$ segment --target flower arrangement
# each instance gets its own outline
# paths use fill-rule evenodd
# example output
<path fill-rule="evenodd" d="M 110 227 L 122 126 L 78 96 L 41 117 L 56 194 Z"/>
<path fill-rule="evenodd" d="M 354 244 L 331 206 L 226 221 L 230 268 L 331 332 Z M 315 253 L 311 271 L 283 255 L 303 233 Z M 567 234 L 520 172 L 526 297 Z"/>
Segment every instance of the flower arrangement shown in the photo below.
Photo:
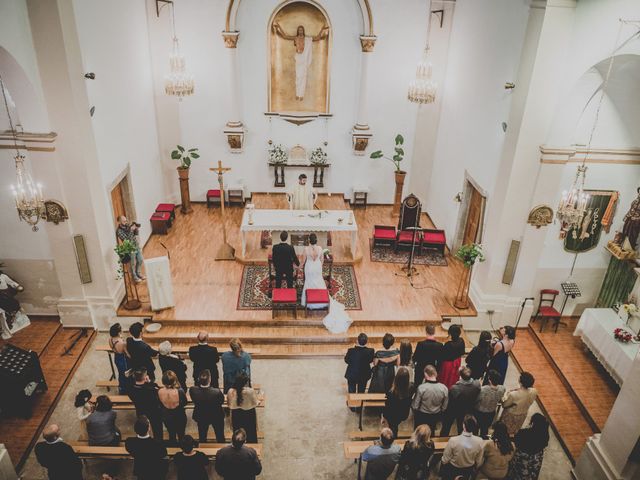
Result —
<path fill-rule="evenodd" d="M 471 243 L 473 244 L 469 244 L 461 246 L 456 253 L 455 256 L 463 262 L 466 268 L 471 268 L 477 261 L 482 262 L 485 260 L 481 244 Z"/>
<path fill-rule="evenodd" d="M 282 144 L 277 144 L 269 149 L 269 162 L 273 164 L 286 164 L 288 160 L 288 151 L 284 148 Z"/>
<path fill-rule="evenodd" d="M 325 165 L 328 160 L 327 153 L 320 147 L 318 147 L 312 151 L 310 157 L 310 163 L 313 165 Z"/>
<path fill-rule="evenodd" d="M 624 304 L 620 307 L 630 316 L 631 316 L 639 312 L 638 306 L 632 303 L 628 303 L 630 304 Z"/>
<path fill-rule="evenodd" d="M 632 333 L 631 333 L 626 330 L 622 328 L 616 328 L 613 333 L 614 333 L 614 338 L 619 341 L 623 343 L 629 343 L 633 338 L 633 337 Z"/>

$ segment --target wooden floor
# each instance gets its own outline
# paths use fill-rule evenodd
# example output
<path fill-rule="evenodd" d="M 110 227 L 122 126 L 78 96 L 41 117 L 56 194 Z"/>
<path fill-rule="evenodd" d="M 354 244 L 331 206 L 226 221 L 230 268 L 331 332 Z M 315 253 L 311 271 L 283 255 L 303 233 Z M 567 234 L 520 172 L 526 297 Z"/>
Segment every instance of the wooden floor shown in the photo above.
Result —
<path fill-rule="evenodd" d="M 536 380 L 535 387 L 538 391 L 541 406 L 552 423 L 561 443 L 574 463 L 577 459 L 589 436 L 597 433 L 570 389 L 563 380 L 537 340 L 532 328 L 518 329 L 515 347 L 512 352 L 513 357 L 522 370 L 532 373 Z M 585 376 L 582 377 L 582 381 L 598 383 L 602 380 L 598 378 Z"/>
<path fill-rule="evenodd" d="M 568 326 L 560 326 L 557 333 L 547 326 L 541 334 L 538 325 L 534 324 L 532 331 L 551 359 L 558 372 L 574 393 L 577 400 L 583 407 L 587 417 L 598 431 L 602 430 L 612 408 L 620 388 L 584 345 L 579 337 L 572 335 L 579 320 L 576 316 L 562 319 Z"/>
<path fill-rule="evenodd" d="M 0 422 L 0 441 L 6 445 L 13 463 L 17 466 L 22 464 L 32 444 L 37 441 L 41 431 L 53 410 L 87 347 L 91 342 L 93 335 L 91 331 L 87 337 L 82 337 L 69 355 L 62 355 L 65 347 L 71 343 L 71 339 L 78 329 L 63 329 L 57 317 L 42 317 L 32 316 L 30 326 L 18 332 L 7 342 L 0 340 L 0 344 L 9 343 L 24 349 L 32 350 L 38 353 L 40 361 L 48 387 L 48 391 L 38 395 L 34 405 L 32 417 L 26 420 L 21 418 L 2 418 Z"/>
<path fill-rule="evenodd" d="M 203 204 L 193 204 L 194 211 L 188 215 L 177 214 L 175 222 L 168 235 L 152 235 L 144 249 L 144 256 L 148 258 L 166 254 L 163 244 L 170 250 L 175 307 L 155 313 L 151 312 L 145 283 L 139 285 L 140 298 L 143 303 L 142 308 L 134 311 L 119 309 L 118 314 L 124 316 L 146 316 L 158 320 L 271 320 L 271 311 L 240 311 L 236 309 L 243 264 L 231 261 L 216 262 L 214 258 L 222 240 L 221 219 L 219 206 L 209 209 Z M 475 309 L 458 310 L 453 305 L 454 297 L 463 268 L 462 264 L 447 253 L 448 267 L 417 266 L 418 274 L 413 288 L 405 277 L 401 276 L 401 265 L 370 262 L 369 241 L 374 224 L 397 225 L 397 218 L 391 217 L 391 206 L 370 206 L 366 209 L 354 210 L 359 229 L 358 252 L 363 258 L 355 267 L 362 303 L 362 310 L 349 312 L 353 320 L 374 321 L 389 320 L 440 321 L 442 316 L 458 316 L 476 315 Z M 243 211 L 241 207 L 228 208 L 226 221 L 229 243 L 239 251 L 241 247 L 239 228 Z M 253 200 L 257 208 L 286 208 L 284 194 L 255 194 Z M 333 251 L 337 262 L 351 260 L 347 248 L 349 236 L 343 233 L 333 234 Z M 347 208 L 342 195 L 320 195 L 319 207 L 325 209 Z M 267 249 L 259 250 L 257 232 L 249 240 L 251 257 L 266 262 Z M 426 213 L 422 221 L 423 226 L 432 226 Z"/>

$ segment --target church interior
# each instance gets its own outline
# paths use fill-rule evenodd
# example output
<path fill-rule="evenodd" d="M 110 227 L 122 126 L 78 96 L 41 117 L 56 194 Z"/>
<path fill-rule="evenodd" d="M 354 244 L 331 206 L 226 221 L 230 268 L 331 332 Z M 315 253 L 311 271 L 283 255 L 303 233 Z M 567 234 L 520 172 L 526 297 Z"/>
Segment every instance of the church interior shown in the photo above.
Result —
<path fill-rule="evenodd" d="M 395 479 L 630 480 L 640 477 L 640 326 L 640 2 L 627 0 L 0 0 L 0 381 L 0 478 L 8 480 L 221 479 Z M 140 453 L 141 444 L 160 449 L 154 462 Z M 221 399 L 215 410 L 199 398 L 204 391 Z"/>

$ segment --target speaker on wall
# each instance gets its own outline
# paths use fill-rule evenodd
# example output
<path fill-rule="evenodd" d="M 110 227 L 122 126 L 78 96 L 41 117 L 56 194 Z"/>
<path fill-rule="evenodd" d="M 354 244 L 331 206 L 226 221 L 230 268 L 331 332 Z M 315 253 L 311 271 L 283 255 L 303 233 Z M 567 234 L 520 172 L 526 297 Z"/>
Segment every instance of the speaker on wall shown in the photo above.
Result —
<path fill-rule="evenodd" d="M 79 274 L 82 285 L 83 284 L 91 283 L 92 281 L 86 250 L 84 239 L 82 235 L 74 235 L 73 240 Z"/>
<path fill-rule="evenodd" d="M 510 246 L 508 255 L 507 260 L 503 274 L 502 283 L 504 284 L 511 285 L 514 277 L 517 264 L 520 246 L 520 240 L 512 240 Z"/>

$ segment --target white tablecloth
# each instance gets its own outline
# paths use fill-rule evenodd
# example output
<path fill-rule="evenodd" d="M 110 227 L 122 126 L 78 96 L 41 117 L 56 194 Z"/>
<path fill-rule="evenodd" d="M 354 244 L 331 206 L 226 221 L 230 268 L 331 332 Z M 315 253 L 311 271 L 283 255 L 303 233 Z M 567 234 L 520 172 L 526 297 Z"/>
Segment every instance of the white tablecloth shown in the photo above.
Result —
<path fill-rule="evenodd" d="M 351 253 L 355 257 L 358 227 L 355 218 L 350 210 L 316 210 L 254 209 L 252 213 L 252 224 L 249 223 L 249 211 L 245 209 L 241 223 L 242 243 L 242 256 L 246 255 L 246 231 L 262 231 L 317 232 L 351 232 Z"/>
<path fill-rule="evenodd" d="M 640 348 L 640 344 L 618 342 L 613 335 L 614 328 L 626 328 L 631 333 L 631 329 L 627 328 L 624 323 L 612 309 L 598 309 L 592 308 L 584 311 L 574 332 L 575 336 L 581 336 L 583 341 L 618 384 L 622 385 Z"/>

